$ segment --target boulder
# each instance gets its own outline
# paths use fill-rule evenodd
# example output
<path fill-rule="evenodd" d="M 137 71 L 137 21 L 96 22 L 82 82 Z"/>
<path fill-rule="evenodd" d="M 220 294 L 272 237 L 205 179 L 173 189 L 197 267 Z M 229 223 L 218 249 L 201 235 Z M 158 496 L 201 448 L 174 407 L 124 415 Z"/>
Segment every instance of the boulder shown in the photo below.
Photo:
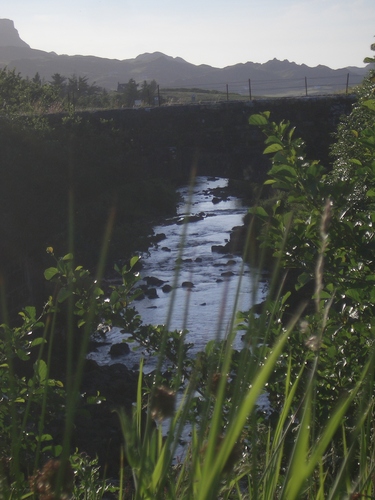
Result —
<path fill-rule="evenodd" d="M 124 342 L 120 343 L 114 344 L 110 347 L 109 353 L 112 358 L 117 357 L 128 354 L 130 353 L 130 349 L 128 344 Z"/>

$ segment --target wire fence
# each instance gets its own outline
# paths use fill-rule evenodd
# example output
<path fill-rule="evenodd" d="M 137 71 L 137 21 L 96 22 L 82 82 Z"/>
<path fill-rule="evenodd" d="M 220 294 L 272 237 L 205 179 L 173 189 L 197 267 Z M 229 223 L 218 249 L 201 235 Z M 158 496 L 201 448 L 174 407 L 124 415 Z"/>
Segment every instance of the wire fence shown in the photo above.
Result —
<path fill-rule="evenodd" d="M 349 72 L 334 76 L 325 76 L 294 78 L 266 79 L 262 80 L 249 78 L 248 80 L 231 82 L 192 83 L 179 85 L 178 87 L 168 88 L 158 88 L 158 99 L 159 103 L 168 102 L 175 100 L 195 102 L 204 100 L 211 101 L 245 99 L 251 99 L 266 97 L 296 97 L 320 95 L 324 95 L 338 93 L 348 94 L 355 87 L 362 82 L 364 75 Z"/>

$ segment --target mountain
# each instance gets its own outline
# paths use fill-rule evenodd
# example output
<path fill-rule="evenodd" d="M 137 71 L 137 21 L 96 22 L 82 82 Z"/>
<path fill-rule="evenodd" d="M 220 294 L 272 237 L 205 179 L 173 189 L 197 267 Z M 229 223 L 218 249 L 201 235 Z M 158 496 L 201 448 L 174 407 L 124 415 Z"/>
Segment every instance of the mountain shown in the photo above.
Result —
<path fill-rule="evenodd" d="M 231 92 L 245 93 L 249 92 L 249 78 L 253 89 L 265 95 L 275 94 L 284 88 L 286 93 L 291 92 L 297 83 L 302 89 L 306 77 L 310 84 L 323 92 L 328 89 L 332 90 L 345 88 L 347 75 L 350 74 L 350 85 L 358 84 L 369 69 L 352 67 L 334 70 L 326 66 L 311 67 L 294 63 L 287 60 L 281 61 L 274 59 L 262 64 L 250 62 L 242 63 L 222 68 L 217 68 L 207 65 L 194 65 L 179 57 L 172 57 L 159 52 L 141 54 L 134 59 L 121 60 L 79 55 L 69 56 L 33 49 L 21 39 L 11 20 L 0 18 L 0 68 L 16 69 L 22 76 L 32 78 L 38 72 L 42 79 L 49 81 L 55 72 L 68 77 L 74 75 L 87 77 L 90 83 L 94 83 L 109 90 L 116 90 L 118 83 L 126 83 L 132 78 L 138 82 L 156 80 L 161 87 L 183 87 L 213 89 L 225 91 L 227 82 Z"/>
<path fill-rule="evenodd" d="M 6 19 L 0 19 L 0 46 L 3 47 L 8 47 L 6 46 L 15 47 L 30 48 L 30 46 L 20 38 L 18 31 L 15 29 L 13 21 Z"/>

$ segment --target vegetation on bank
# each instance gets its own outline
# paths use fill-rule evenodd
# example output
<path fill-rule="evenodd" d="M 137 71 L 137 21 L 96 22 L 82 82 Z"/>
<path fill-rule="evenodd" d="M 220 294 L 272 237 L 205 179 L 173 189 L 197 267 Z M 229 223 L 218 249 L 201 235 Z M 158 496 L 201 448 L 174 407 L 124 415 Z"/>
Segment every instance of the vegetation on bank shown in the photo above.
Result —
<path fill-rule="evenodd" d="M 13 71 L 3 67 L 0 71 L 0 104 L 2 114 L 17 113 L 25 114 L 29 113 L 33 115 L 49 113 L 70 112 L 75 110 L 109 108 L 133 107 L 138 100 L 144 105 L 154 105 L 158 86 L 154 79 L 150 82 L 144 81 L 140 84 L 131 78 L 127 83 L 119 85 L 118 91 L 108 91 L 94 83 L 90 83 L 87 77 L 74 74 L 68 77 L 58 73 L 53 74 L 48 82 L 41 79 L 38 73 L 31 79 L 22 77 L 14 68 Z"/>
<path fill-rule="evenodd" d="M 375 138 L 375 73 L 371 72 L 358 92 L 358 101 L 349 117 L 342 120 L 332 152 L 336 161 L 329 172 L 319 162 L 306 159 L 304 144 L 287 122 L 274 123 L 268 112 L 250 117 L 250 126 L 261 127 L 266 136 L 265 153 L 273 160 L 266 185 L 275 189 L 275 197 L 264 199 L 250 211 L 249 235 L 256 233 L 264 255 L 273 259 L 256 265 L 270 267 L 270 287 L 266 303 L 234 316 L 226 339 L 210 341 L 203 352 L 191 357 L 184 332 L 170 332 L 167 325 L 144 325 L 133 306 L 137 293 L 136 257 L 115 269 L 120 282 L 105 289 L 102 282 L 113 219 L 107 218 L 95 275 L 80 266 L 71 252 L 57 259 L 51 245 L 46 249 L 51 262 L 44 275 L 52 290 L 42 311 L 30 306 L 21 311 L 16 327 L 7 320 L 5 288 L 0 285 L 3 322 L 0 326 L 0 433 L 3 445 L 0 466 L 0 498 L 82 498 L 279 499 L 371 498 L 375 495 L 374 402 L 375 353 L 374 346 L 374 308 Z M 158 369 L 146 376 L 140 367 L 136 402 L 131 410 L 116 407 L 124 439 L 118 459 L 118 477 L 112 478 L 95 460 L 70 447 L 77 414 L 88 413 L 88 406 L 104 404 L 100 393 L 89 395 L 80 392 L 85 353 L 92 332 L 119 325 L 140 347 L 158 355 Z M 75 168 L 70 174 L 77 190 L 92 189 L 87 171 L 78 176 L 81 160 L 77 146 Z M 70 144 L 80 144 L 80 123 L 65 124 Z M 192 427 L 184 456 L 175 456 L 185 425 Z M 65 145 L 57 142 L 48 148 L 51 130 L 37 131 L 49 140 L 43 144 L 43 153 Z M 56 357 L 63 358 L 62 378 L 51 376 Z M 258 397 L 266 391 L 271 407 L 265 410 L 257 405 Z M 232 350 L 232 341 L 240 331 L 243 336 L 243 349 Z M 15 131 L 31 147 L 26 129 Z M 251 240 L 243 254 L 251 261 Z M 92 131 L 92 146 L 98 134 Z"/>

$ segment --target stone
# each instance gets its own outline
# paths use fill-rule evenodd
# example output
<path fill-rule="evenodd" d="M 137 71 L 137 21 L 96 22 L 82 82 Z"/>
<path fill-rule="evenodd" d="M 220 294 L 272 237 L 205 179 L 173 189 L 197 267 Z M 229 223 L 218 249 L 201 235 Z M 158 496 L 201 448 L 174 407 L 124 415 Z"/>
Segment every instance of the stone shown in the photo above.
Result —
<path fill-rule="evenodd" d="M 232 266 L 236 264 L 236 261 L 233 259 L 231 259 L 227 261 L 226 265 L 228 266 Z"/>
<path fill-rule="evenodd" d="M 121 343 L 115 344 L 113 344 L 110 349 L 109 353 L 111 357 L 117 357 L 128 354 L 130 353 L 130 349 L 128 344 L 124 342 Z"/>
<path fill-rule="evenodd" d="M 190 289 L 194 287 L 194 284 L 193 283 L 189 281 L 184 281 L 186 282 L 183 282 L 181 286 L 184 288 L 186 288 Z"/>
<path fill-rule="evenodd" d="M 211 247 L 211 251 L 217 253 L 223 254 L 227 253 L 227 249 L 222 245 L 212 245 Z"/>
<path fill-rule="evenodd" d="M 152 276 L 148 276 L 150 277 L 145 277 L 144 279 L 149 286 L 158 287 L 162 286 L 165 282 L 166 281 L 164 281 Z"/>
<path fill-rule="evenodd" d="M 156 288 L 149 288 L 145 293 L 145 294 L 149 299 L 153 299 L 158 298 L 158 296 Z"/>

